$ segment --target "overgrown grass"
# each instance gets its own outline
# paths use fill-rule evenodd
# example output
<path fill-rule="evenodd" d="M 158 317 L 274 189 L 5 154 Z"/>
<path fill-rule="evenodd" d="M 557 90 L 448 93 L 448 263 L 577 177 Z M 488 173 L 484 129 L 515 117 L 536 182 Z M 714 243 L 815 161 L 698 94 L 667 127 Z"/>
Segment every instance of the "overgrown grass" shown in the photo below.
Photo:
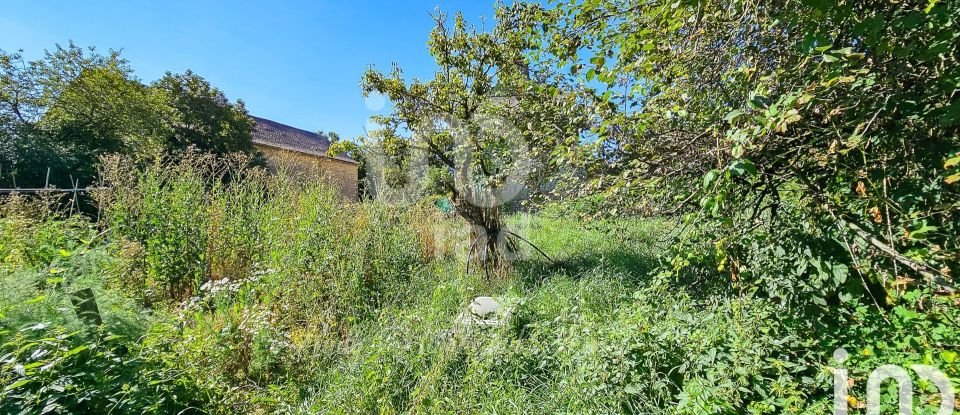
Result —
<path fill-rule="evenodd" d="M 479 273 L 463 274 L 468 233 L 462 223 L 423 206 L 345 205 L 321 182 L 295 181 L 200 157 L 172 165 L 158 165 L 138 173 L 117 160 L 104 164 L 111 191 L 100 195 L 100 221 L 59 214 L 40 204 L 17 198 L 3 201 L 0 219 L 0 413 L 334 413 L 826 413 L 832 406 L 832 352 L 841 345 L 852 352 L 848 366 L 857 384 L 853 394 L 862 398 L 865 375 L 881 364 L 929 363 L 957 379 L 955 344 L 960 344 L 956 307 L 945 301 L 916 304 L 921 293 L 905 293 L 898 308 L 881 312 L 869 306 L 823 311 L 817 319 L 734 289 L 705 291 L 681 283 L 661 263 L 670 223 L 653 220 L 582 221 L 548 213 L 512 216 L 509 226 L 550 254 L 550 262 L 528 249 L 508 273 L 490 281 Z M 494 296 L 511 310 L 504 326 L 460 332 L 454 322 L 474 297 Z M 76 317 L 70 295 L 82 288 L 93 288 L 105 324 L 92 328 Z M 932 409 L 934 391 L 919 385 L 918 408 Z"/>

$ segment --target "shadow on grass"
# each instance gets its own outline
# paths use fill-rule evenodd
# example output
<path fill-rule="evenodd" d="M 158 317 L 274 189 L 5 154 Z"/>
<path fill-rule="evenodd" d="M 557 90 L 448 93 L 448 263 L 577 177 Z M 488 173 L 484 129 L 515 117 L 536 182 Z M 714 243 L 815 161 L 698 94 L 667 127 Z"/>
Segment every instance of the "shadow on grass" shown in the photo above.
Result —
<path fill-rule="evenodd" d="M 636 289 L 647 285 L 651 282 L 662 265 L 661 258 L 652 253 L 631 251 L 630 249 L 617 249 L 601 252 L 591 252 L 580 255 L 569 255 L 550 262 L 540 256 L 525 258 L 514 263 L 515 280 L 523 290 L 535 290 L 552 280 L 565 279 L 577 282 L 588 278 L 613 277 L 621 281 L 627 289 Z M 742 287 L 738 288 L 726 277 L 717 274 L 716 269 L 703 266 L 692 266 L 670 279 L 668 283 L 676 292 L 683 291 L 697 302 L 718 297 L 726 297 L 740 292 Z"/>
<path fill-rule="evenodd" d="M 620 277 L 627 285 L 636 286 L 647 280 L 658 264 L 658 260 L 655 255 L 645 254 L 624 249 L 604 252 L 600 253 L 592 252 L 581 255 L 570 255 L 550 261 L 538 256 L 525 258 L 514 263 L 518 283 L 525 289 L 536 289 L 549 279 L 558 278 L 567 278 L 576 281 L 593 276 L 604 275 Z"/>

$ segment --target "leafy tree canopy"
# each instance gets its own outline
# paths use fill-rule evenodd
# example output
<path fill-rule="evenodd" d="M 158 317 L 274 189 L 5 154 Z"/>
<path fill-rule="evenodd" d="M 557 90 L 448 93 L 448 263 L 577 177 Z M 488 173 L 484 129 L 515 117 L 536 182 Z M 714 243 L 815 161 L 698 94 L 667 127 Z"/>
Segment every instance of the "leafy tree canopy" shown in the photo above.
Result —
<path fill-rule="evenodd" d="M 515 235 L 504 229 L 500 211 L 502 206 L 516 198 L 531 178 L 538 178 L 537 169 L 551 167 L 552 163 L 534 163 L 537 156 L 547 161 L 554 145 L 546 145 L 545 138 L 576 147 L 583 124 L 580 117 L 567 117 L 579 103 L 575 91 L 538 81 L 553 76 L 548 68 L 530 67 L 528 56 L 530 49 L 534 6 L 519 4 L 509 8 L 498 8 L 495 26 L 488 31 L 470 27 L 459 13 L 451 21 L 440 12 L 435 17 L 436 25 L 429 38 L 428 48 L 438 67 L 433 79 L 406 81 L 398 65 L 389 74 L 372 69 L 364 75 L 361 84 L 364 94 L 382 93 L 393 102 L 393 114 L 376 120 L 386 127 L 379 133 L 378 150 L 393 161 L 390 166 L 411 164 L 398 171 L 407 173 L 407 178 L 396 176 L 397 169 L 384 170 L 386 185 L 408 187 L 421 178 L 430 178 L 450 195 L 460 215 L 473 225 L 474 237 L 472 252 L 476 251 L 482 263 L 489 269 L 502 264 L 502 255 L 514 251 Z M 549 134 L 541 134 L 551 122 Z"/>
<path fill-rule="evenodd" d="M 71 43 L 45 53 L 44 58 L 27 62 L 20 53 L 0 52 L 0 186 L 38 187 L 48 184 L 64 187 L 88 184 L 94 179 L 98 157 L 111 153 L 127 154 L 137 160 L 146 160 L 189 147 L 218 154 L 253 151 L 251 136 L 253 124 L 241 102 L 231 103 L 221 92 L 195 73 L 169 74 L 150 85 L 145 85 L 133 76 L 130 66 L 115 50 L 102 55 L 93 48 L 83 49 Z"/>
<path fill-rule="evenodd" d="M 253 120 L 248 116 L 243 101 L 230 102 L 223 93 L 197 74 L 189 70 L 182 74 L 168 74 L 151 85 L 164 99 L 168 106 L 170 131 L 166 138 L 166 144 L 171 148 L 180 149 L 193 146 L 203 151 L 219 154 L 240 151 L 253 152 L 251 136 L 254 126 Z"/>

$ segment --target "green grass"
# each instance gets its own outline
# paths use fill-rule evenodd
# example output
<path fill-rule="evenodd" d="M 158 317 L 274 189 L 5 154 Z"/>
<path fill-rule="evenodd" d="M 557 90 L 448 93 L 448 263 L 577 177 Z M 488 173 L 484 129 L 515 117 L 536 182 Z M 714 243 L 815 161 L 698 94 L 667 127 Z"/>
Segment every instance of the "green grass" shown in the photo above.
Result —
<path fill-rule="evenodd" d="M 488 281 L 480 272 L 464 273 L 467 230 L 461 221 L 445 217 L 428 206 L 342 205 L 324 185 L 252 175 L 210 186 L 209 175 L 219 170 L 180 165 L 155 167 L 142 174 L 118 171 L 113 193 L 101 195 L 101 222 L 61 215 L 21 199 L 4 201 L 0 214 L 0 413 L 53 411 L 63 413 L 570 413 L 825 413 L 832 406 L 831 352 L 840 345 L 854 351 L 850 372 L 859 379 L 881 364 L 931 363 L 957 378 L 950 347 L 960 342 L 960 333 L 935 316 L 957 310 L 929 304 L 923 312 L 904 305 L 883 316 L 868 306 L 813 317 L 734 289 L 703 291 L 663 271 L 670 223 L 660 220 L 579 221 L 549 214 L 512 216 L 508 225 L 551 255 L 551 262 L 527 248 L 509 272 Z M 494 296 L 512 310 L 505 325 L 487 330 L 453 333 L 455 319 L 476 296 Z M 94 289 L 105 324 L 88 328 L 74 315 L 69 293 L 82 288 Z"/>

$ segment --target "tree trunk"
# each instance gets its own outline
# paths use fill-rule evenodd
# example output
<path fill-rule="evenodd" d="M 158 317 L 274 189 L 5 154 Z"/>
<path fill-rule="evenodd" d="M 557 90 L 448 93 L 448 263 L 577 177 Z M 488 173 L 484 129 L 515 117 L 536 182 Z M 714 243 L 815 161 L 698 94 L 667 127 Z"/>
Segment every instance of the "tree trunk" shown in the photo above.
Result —
<path fill-rule="evenodd" d="M 465 219 L 471 226 L 471 241 L 467 256 L 467 270 L 472 264 L 481 268 L 488 277 L 505 269 L 517 252 L 517 248 L 505 227 L 499 206 L 478 206 L 460 197 L 455 197 L 453 201 L 459 215 Z"/>

